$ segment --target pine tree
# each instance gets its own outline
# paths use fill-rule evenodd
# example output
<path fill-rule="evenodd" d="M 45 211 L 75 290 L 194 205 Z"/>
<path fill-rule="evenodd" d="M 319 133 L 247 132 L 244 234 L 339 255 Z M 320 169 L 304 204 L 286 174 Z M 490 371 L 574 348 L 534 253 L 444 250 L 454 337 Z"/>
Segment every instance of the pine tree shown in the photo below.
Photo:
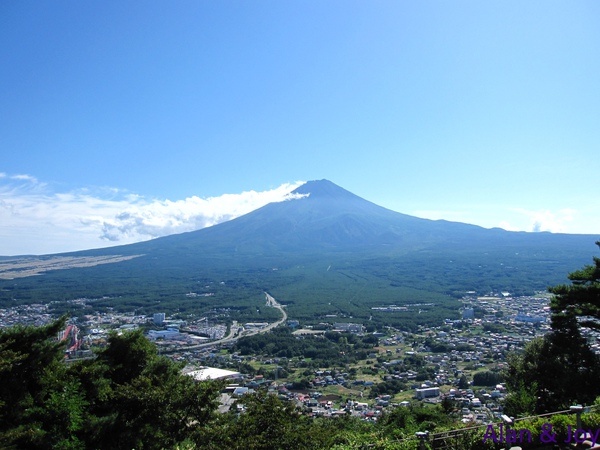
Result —
<path fill-rule="evenodd" d="M 551 333 L 528 344 L 522 354 L 511 356 L 506 374 L 507 383 L 514 396 L 527 393 L 527 398 L 534 401 L 523 402 L 514 397 L 511 401 L 513 414 L 524 412 L 547 412 L 565 408 L 575 403 L 592 403 L 600 393 L 600 386 L 597 382 L 600 371 L 600 359 L 592 350 L 587 340 L 581 333 L 584 328 L 600 329 L 600 258 L 594 257 L 594 265 L 587 265 L 582 269 L 569 274 L 571 284 L 552 287 L 548 290 L 555 295 L 551 302 Z M 600 242 L 595 243 L 600 246 Z"/>
<path fill-rule="evenodd" d="M 58 332 L 64 329 L 66 318 L 62 318 L 43 327 L 17 326 L 0 330 L 0 447 L 35 448 L 79 448 L 80 444 L 74 433 L 80 428 L 85 403 L 78 393 L 77 382 L 68 375 L 64 360 L 65 343 L 57 340 Z M 55 419 L 54 414 L 63 414 Z"/>
<path fill-rule="evenodd" d="M 573 333 L 574 328 L 582 328 L 600 329 L 600 258 L 593 257 L 594 264 L 585 266 L 581 269 L 571 273 L 568 277 L 571 281 L 571 285 L 559 285 L 548 290 L 555 295 L 551 303 L 552 317 L 552 329 L 559 333 L 564 333 L 568 336 Z M 600 240 L 596 243 L 600 248 Z"/>

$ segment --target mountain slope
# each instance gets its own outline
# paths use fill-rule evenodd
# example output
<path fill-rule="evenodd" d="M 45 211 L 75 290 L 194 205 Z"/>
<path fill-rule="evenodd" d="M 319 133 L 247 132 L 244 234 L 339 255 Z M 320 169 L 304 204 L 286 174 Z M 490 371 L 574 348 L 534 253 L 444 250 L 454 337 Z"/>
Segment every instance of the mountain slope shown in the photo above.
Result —
<path fill-rule="evenodd" d="M 257 255 L 264 256 L 286 254 L 292 258 L 306 254 L 318 254 L 322 256 L 330 252 L 351 252 L 394 255 L 415 252 L 443 254 L 447 251 L 449 259 L 456 253 L 509 255 L 515 253 L 537 255 L 542 259 L 574 260 L 580 263 L 594 251 L 596 236 L 541 233 L 511 232 L 500 229 L 485 229 L 478 226 L 441 220 L 436 221 L 414 217 L 389 210 L 359 197 L 327 180 L 307 182 L 292 193 L 304 197 L 267 205 L 241 217 L 209 228 L 120 247 L 73 253 L 85 255 L 122 253 L 127 254 L 152 254 L 177 253 L 179 257 L 188 256 L 193 258 L 212 257 L 220 259 L 229 255 L 238 258 L 247 256 L 255 260 Z"/>
<path fill-rule="evenodd" d="M 370 307 L 379 305 L 430 302 L 443 306 L 424 314 L 419 320 L 439 314 L 455 314 L 458 304 L 452 297 L 460 297 L 466 290 L 532 292 L 566 280 L 566 274 L 588 262 L 595 251 L 597 236 L 512 232 L 459 223 L 421 219 L 389 210 L 361 198 L 326 180 L 308 182 L 294 191 L 291 200 L 270 204 L 236 219 L 208 228 L 130 245 L 72 253 L 61 256 L 94 257 L 105 255 L 140 255 L 129 260 L 101 266 L 48 272 L 42 277 L 23 278 L 17 282 L 0 280 L 0 303 L 58 300 L 80 297 L 107 297 L 96 304 L 148 311 L 172 310 L 196 312 L 218 307 L 228 307 L 241 317 L 262 318 L 267 312 L 255 309 L 263 302 L 263 292 L 268 291 L 288 305 L 290 316 L 318 321 L 328 314 L 367 318 L 371 316 Z M 205 298 L 185 297 L 190 292 L 212 294 Z M 390 320 L 388 315 L 373 320 Z M 417 320 L 412 316 L 402 320 Z"/>
<path fill-rule="evenodd" d="M 291 193 L 305 197 L 270 204 L 236 219 L 209 228 L 122 247 L 124 251 L 146 252 L 172 246 L 201 245 L 206 249 L 227 251 L 234 247 L 238 253 L 246 251 L 252 253 L 258 250 L 286 251 L 309 250 L 347 250 L 373 248 L 380 245 L 409 246 L 437 245 L 444 240 L 455 242 L 493 236 L 508 235 L 504 230 L 485 230 L 477 226 L 451 222 L 422 219 L 389 210 L 361 198 L 326 180 L 308 182 Z M 111 248 L 98 252 L 113 252 Z M 89 254 L 91 251 L 84 251 L 79 254 Z"/>

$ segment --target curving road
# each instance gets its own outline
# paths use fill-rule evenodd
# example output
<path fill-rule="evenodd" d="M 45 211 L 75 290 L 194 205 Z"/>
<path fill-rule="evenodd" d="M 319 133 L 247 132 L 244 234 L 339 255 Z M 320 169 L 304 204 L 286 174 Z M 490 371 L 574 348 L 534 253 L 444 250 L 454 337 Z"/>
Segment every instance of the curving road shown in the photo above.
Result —
<path fill-rule="evenodd" d="M 236 320 L 231 324 L 229 335 L 219 340 L 203 343 L 185 347 L 181 347 L 173 350 L 164 351 L 163 353 L 171 353 L 196 349 L 234 342 L 241 337 L 264 333 L 269 331 L 285 322 L 288 317 L 283 305 L 277 302 L 275 298 L 270 295 L 269 293 L 265 292 L 266 302 L 266 306 L 277 308 L 281 312 L 282 316 L 280 320 L 260 329 L 239 333 L 239 326 Z"/>
<path fill-rule="evenodd" d="M 282 314 L 282 318 L 278 321 L 258 331 L 260 333 L 268 331 L 280 325 L 286 321 L 288 316 L 282 305 L 275 300 L 269 293 L 265 292 L 267 302 L 267 306 L 273 307 L 280 310 Z"/>

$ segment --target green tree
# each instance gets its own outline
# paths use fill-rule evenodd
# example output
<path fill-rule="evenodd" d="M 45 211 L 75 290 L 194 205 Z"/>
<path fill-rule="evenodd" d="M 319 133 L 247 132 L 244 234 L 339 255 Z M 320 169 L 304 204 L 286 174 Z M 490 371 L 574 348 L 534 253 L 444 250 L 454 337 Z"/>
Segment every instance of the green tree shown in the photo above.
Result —
<path fill-rule="evenodd" d="M 300 416 L 293 403 L 281 401 L 276 395 L 269 394 L 264 391 L 260 391 L 255 394 L 250 394 L 241 398 L 238 402 L 246 411 L 233 419 L 228 425 L 228 433 L 221 435 L 221 439 L 214 442 L 219 444 L 213 448 L 247 449 L 315 449 L 328 447 L 312 431 L 311 423 L 306 416 Z M 323 439 L 327 436 L 319 436 Z"/>
<path fill-rule="evenodd" d="M 16 327 L 0 330 L 0 448 L 60 449 L 109 448 L 163 449 L 170 448 L 201 434 L 214 423 L 221 384 L 212 382 L 195 382 L 192 378 L 181 374 L 181 366 L 157 354 L 155 347 L 138 331 L 121 335 L 111 334 L 107 348 L 98 354 L 96 359 L 83 361 L 67 366 L 64 361 L 65 344 L 55 338 L 65 325 L 65 317 L 45 327 Z"/>
<path fill-rule="evenodd" d="M 524 396 L 528 401 L 517 401 L 513 398 L 511 407 L 513 415 L 521 415 L 525 413 L 538 413 L 549 412 L 564 409 L 575 403 L 592 403 L 598 394 L 597 380 L 598 362 L 596 355 L 580 340 L 573 343 L 559 339 L 554 332 L 546 336 L 537 338 L 528 343 L 521 354 L 513 354 L 508 359 L 508 368 L 505 374 L 505 378 L 510 392 L 514 395 Z"/>
<path fill-rule="evenodd" d="M 462 375 L 459 379 L 458 388 L 461 389 L 467 389 L 469 388 L 469 384 L 468 380 L 465 375 Z"/>
<path fill-rule="evenodd" d="M 517 385 L 510 385 L 510 392 L 504 401 L 504 412 L 509 416 L 514 417 L 523 416 L 523 417 L 532 415 L 537 411 L 538 395 L 538 387 L 536 382 L 527 386 L 521 381 L 517 381 Z"/>
<path fill-rule="evenodd" d="M 58 332 L 64 329 L 66 318 L 62 318 L 43 327 L 17 326 L 0 330 L 0 447 L 37 448 L 70 447 L 63 445 L 71 440 L 72 448 L 77 448 L 77 440 L 73 433 L 79 429 L 84 404 L 74 391 L 78 385 L 67 375 L 64 360 L 65 343 L 57 340 Z M 57 411 L 68 413 L 56 421 L 47 420 Z"/>
<path fill-rule="evenodd" d="M 573 326 L 573 319 L 580 318 L 577 323 L 579 327 L 590 328 L 598 330 L 600 326 L 600 258 L 593 257 L 594 264 L 585 266 L 581 269 L 569 274 L 568 277 L 571 281 L 571 285 L 559 285 L 548 289 L 554 296 L 551 302 L 552 320 L 552 326 L 553 330 L 560 331 L 565 327 L 568 329 Z M 600 241 L 595 243 L 600 247 Z"/>
<path fill-rule="evenodd" d="M 156 347 L 143 336 L 139 330 L 120 334 L 113 333 L 109 338 L 109 345 L 97 355 L 95 360 L 82 362 L 71 369 L 80 377 L 87 394 L 86 400 L 90 404 L 85 438 L 89 447 L 135 449 L 148 448 L 153 449 L 170 448 L 186 440 L 189 436 L 199 433 L 214 420 L 218 404 L 217 399 L 222 385 L 214 382 L 196 382 L 190 377 L 181 374 L 181 366 L 157 354 Z"/>
<path fill-rule="evenodd" d="M 149 340 L 144 337 L 141 330 L 137 330 L 120 334 L 113 332 L 109 335 L 108 342 L 108 346 L 97 354 L 96 364 L 101 364 L 105 366 L 107 371 L 105 375 L 111 380 L 111 382 L 117 385 L 129 382 L 139 376 L 147 367 L 149 363 L 157 358 L 157 349 Z"/>
<path fill-rule="evenodd" d="M 451 414 L 456 408 L 457 410 L 457 404 L 456 400 L 453 399 L 448 396 L 444 396 L 441 401 L 440 405 L 445 414 Z"/>
<path fill-rule="evenodd" d="M 56 449 L 80 449 L 84 448 L 84 444 L 78 435 L 83 431 L 87 414 L 87 403 L 81 390 L 79 382 L 70 378 L 65 382 L 60 390 L 54 390 L 50 392 L 43 406 L 36 409 L 43 429 L 46 430 L 44 442 L 38 442 L 38 447 L 43 448 L 44 447 Z"/>
<path fill-rule="evenodd" d="M 594 258 L 594 263 L 568 275 L 572 285 L 560 285 L 548 289 L 554 296 L 551 301 L 551 332 L 542 338 L 538 338 L 530 342 L 521 354 L 510 356 L 506 377 L 507 384 L 514 397 L 519 392 L 529 400 L 520 403 L 513 398 L 511 407 L 514 414 L 533 412 L 547 412 L 564 408 L 574 403 L 591 403 L 600 393 L 600 387 L 597 382 L 600 371 L 600 360 L 581 333 L 581 328 L 600 329 L 600 258 Z M 600 242 L 595 243 L 600 246 Z"/>
<path fill-rule="evenodd" d="M 499 373 L 495 373 L 490 371 L 481 371 L 483 372 L 478 372 L 474 374 L 473 379 L 473 386 L 494 386 L 502 381 L 502 377 Z"/>

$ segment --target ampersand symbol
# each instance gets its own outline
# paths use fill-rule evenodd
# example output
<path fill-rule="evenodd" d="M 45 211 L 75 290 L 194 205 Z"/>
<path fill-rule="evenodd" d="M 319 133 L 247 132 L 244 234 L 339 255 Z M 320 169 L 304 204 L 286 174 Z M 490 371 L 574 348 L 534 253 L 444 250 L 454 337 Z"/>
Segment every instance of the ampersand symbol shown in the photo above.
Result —
<path fill-rule="evenodd" d="M 552 425 L 547 423 L 543 425 L 541 429 L 542 433 L 540 437 L 540 440 L 544 443 L 550 443 L 552 442 L 556 443 L 556 433 L 552 433 Z"/>

